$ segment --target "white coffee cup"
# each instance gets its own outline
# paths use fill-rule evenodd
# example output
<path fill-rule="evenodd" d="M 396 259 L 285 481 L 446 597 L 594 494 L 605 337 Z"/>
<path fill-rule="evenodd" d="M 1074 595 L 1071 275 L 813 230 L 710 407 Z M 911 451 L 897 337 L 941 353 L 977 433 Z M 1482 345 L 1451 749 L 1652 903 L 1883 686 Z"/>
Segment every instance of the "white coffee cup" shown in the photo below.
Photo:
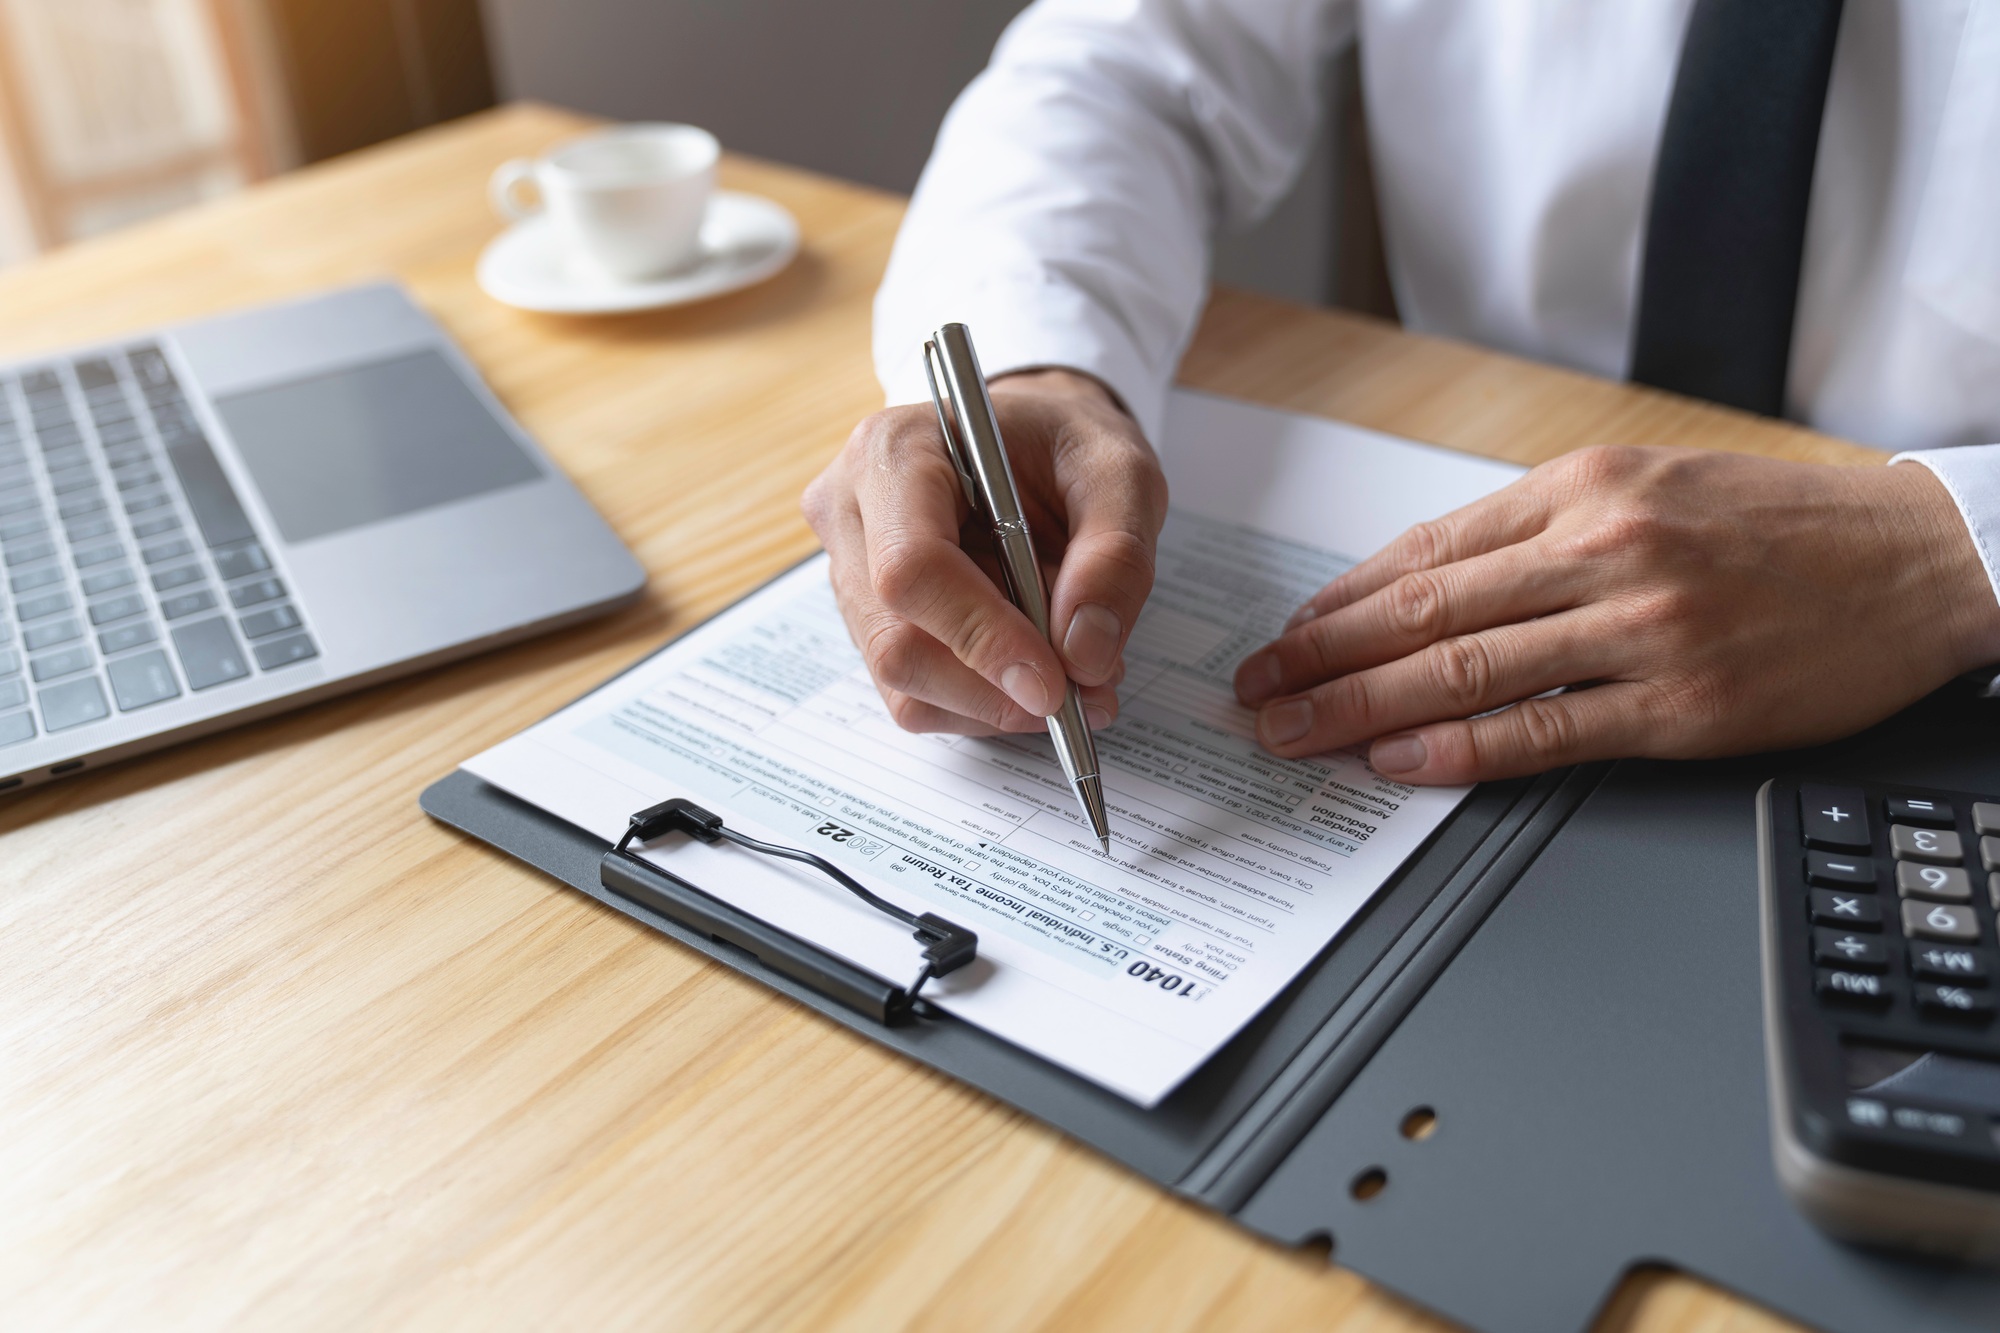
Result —
<path fill-rule="evenodd" d="M 563 143 L 537 159 L 511 159 L 495 171 L 488 186 L 492 204 L 502 216 L 514 221 L 544 212 L 573 258 L 598 275 L 620 283 L 651 279 L 687 266 L 698 257 L 701 226 L 714 184 L 720 144 L 708 131 L 685 124 L 643 123 L 609 128 Z M 532 184 L 537 200 L 523 199 L 523 188 Z"/>

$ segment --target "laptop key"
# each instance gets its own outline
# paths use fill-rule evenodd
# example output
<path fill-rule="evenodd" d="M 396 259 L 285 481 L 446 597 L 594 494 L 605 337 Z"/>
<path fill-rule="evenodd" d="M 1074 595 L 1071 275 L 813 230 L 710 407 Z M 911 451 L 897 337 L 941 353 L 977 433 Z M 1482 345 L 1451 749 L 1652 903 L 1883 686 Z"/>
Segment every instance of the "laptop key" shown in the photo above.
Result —
<path fill-rule="evenodd" d="M 176 588 L 201 583 L 206 577 L 199 565 L 187 565 L 154 574 L 151 581 L 156 591 L 164 592 Z"/>
<path fill-rule="evenodd" d="M 0 677 L 6 677 L 14 675 L 19 672 L 21 663 L 19 655 L 14 649 L 0 649 Z"/>
<path fill-rule="evenodd" d="M 37 734 L 30 713 L 22 712 L 0 717 L 0 746 L 16 744 L 33 738 Z"/>
<path fill-rule="evenodd" d="M 17 618 L 24 623 L 69 611 L 72 604 L 66 591 L 21 600 L 17 603 L 16 612 Z"/>
<path fill-rule="evenodd" d="M 38 536 L 47 532 L 47 525 L 40 517 L 18 521 L 0 526 L 0 544 L 12 543 Z"/>
<path fill-rule="evenodd" d="M 280 599 L 287 594 L 281 581 L 274 578 L 267 578 L 232 589 L 230 593 L 231 602 L 238 609 Z"/>
<path fill-rule="evenodd" d="M 101 494 L 94 491 L 88 494 L 71 497 L 58 505 L 58 514 L 65 520 L 100 511 L 107 507 Z M 158 501 L 164 504 L 166 497 L 161 496 Z"/>
<path fill-rule="evenodd" d="M 80 570 L 122 559 L 125 553 L 121 544 L 109 544 L 78 551 L 73 555 L 73 561 Z"/>
<path fill-rule="evenodd" d="M 255 645 L 253 651 L 260 668 L 267 671 L 309 659 L 317 656 L 317 648 L 305 633 Z"/>
<path fill-rule="evenodd" d="M 100 626 L 141 613 L 146 609 L 144 599 L 135 593 L 105 599 L 91 604 L 88 612 L 92 626 Z"/>
<path fill-rule="evenodd" d="M 156 492 L 134 496 L 127 499 L 123 505 L 128 515 L 134 515 L 161 507 L 170 503 L 170 496 L 164 492 Z"/>
<path fill-rule="evenodd" d="M 116 569 L 97 571 L 81 578 L 81 586 L 86 597 L 94 597 L 131 585 L 134 581 L 134 574 L 128 567 L 121 567 Z"/>
<path fill-rule="evenodd" d="M 177 620 L 214 607 L 217 603 L 213 594 L 206 588 L 161 600 L 160 608 L 162 616 L 168 620 Z"/>
<path fill-rule="evenodd" d="M 101 685 L 95 676 L 88 676 L 77 680 L 42 689 L 38 692 L 44 728 L 53 733 L 109 717 L 110 710 Z"/>
<path fill-rule="evenodd" d="M 75 618 L 66 617 L 59 620 L 25 628 L 22 637 L 24 646 L 30 653 L 76 640 L 82 636 L 81 626 Z"/>
<path fill-rule="evenodd" d="M 88 646 L 79 646 L 45 654 L 30 660 L 30 675 L 38 683 L 87 669 L 92 663 L 92 657 Z"/>
<path fill-rule="evenodd" d="M 88 518 L 66 525 L 65 530 L 68 538 L 73 547 L 106 535 L 115 533 L 115 524 L 107 517 Z"/>
<path fill-rule="evenodd" d="M 0 499 L 0 517 L 37 511 L 41 508 L 39 499 L 34 493 L 8 498 Z"/>
<path fill-rule="evenodd" d="M 215 617 L 174 628 L 171 635 L 190 689 L 198 691 L 248 676 L 250 670 L 226 618 Z"/>
<path fill-rule="evenodd" d="M 296 628 L 302 623 L 294 607 L 282 605 L 277 607 L 257 612 L 242 618 L 239 623 L 246 637 L 255 640 L 286 630 Z"/>
<path fill-rule="evenodd" d="M 108 656 L 139 646 L 157 641 L 157 634 L 153 624 L 142 621 L 101 632 L 98 637 L 99 650 Z"/>
<path fill-rule="evenodd" d="M 182 537 L 142 548 L 142 558 L 146 564 L 153 565 L 188 554 L 193 550 L 192 543 Z"/>
<path fill-rule="evenodd" d="M 28 698 L 28 688 L 25 681 L 17 676 L 4 680 L 0 680 L 0 709 L 16 707 L 26 704 Z"/>
<path fill-rule="evenodd" d="M 62 496 L 97 486 L 97 478 L 94 470 L 87 463 L 81 466 L 73 466 L 50 477 L 51 490 L 55 495 Z"/>
<path fill-rule="evenodd" d="M 129 711 L 178 696 L 181 692 L 163 650 L 157 649 L 110 663 L 107 669 L 115 700 L 120 711 Z"/>
<path fill-rule="evenodd" d="M 159 473 L 149 466 L 141 466 L 119 472 L 114 478 L 115 488 L 122 492 L 159 482 Z"/>
<path fill-rule="evenodd" d="M 176 530 L 180 527 L 180 520 L 176 515 L 170 514 L 134 524 L 133 529 L 134 536 L 142 540 Z"/>
<path fill-rule="evenodd" d="M 9 582 L 12 592 L 19 594 L 62 582 L 64 575 L 59 565 L 52 564 L 22 571 L 12 576 Z"/>
<path fill-rule="evenodd" d="M 239 546 L 215 551 L 213 555 L 221 578 L 225 581 L 232 581 L 268 571 L 271 566 L 266 554 L 258 543 L 250 542 Z"/>
<path fill-rule="evenodd" d="M 190 508 L 208 546 L 212 548 L 232 545 L 252 539 L 256 534 L 232 486 L 204 436 L 198 430 L 169 438 L 167 448 L 169 460 L 180 480 Z"/>

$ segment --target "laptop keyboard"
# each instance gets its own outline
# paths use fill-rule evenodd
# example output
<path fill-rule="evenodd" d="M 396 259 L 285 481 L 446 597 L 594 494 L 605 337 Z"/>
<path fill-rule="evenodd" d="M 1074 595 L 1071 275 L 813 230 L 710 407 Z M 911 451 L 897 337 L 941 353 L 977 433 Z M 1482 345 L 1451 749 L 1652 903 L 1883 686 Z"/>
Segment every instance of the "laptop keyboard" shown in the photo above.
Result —
<path fill-rule="evenodd" d="M 91 724 L 314 658 L 316 649 L 159 347 L 144 344 L 0 378 L 0 748 Z"/>

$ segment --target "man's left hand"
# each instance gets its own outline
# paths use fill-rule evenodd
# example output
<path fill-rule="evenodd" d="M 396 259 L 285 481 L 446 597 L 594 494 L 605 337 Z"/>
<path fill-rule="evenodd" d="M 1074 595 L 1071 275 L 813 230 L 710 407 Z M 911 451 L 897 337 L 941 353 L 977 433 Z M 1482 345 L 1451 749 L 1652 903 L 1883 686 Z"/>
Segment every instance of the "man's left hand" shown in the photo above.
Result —
<path fill-rule="evenodd" d="M 1411 783 L 1458 783 L 1525 774 L 1565 764 L 1623 756 L 1690 758 L 1805 745 L 1848 734 L 1885 717 L 1963 672 L 2000 660 L 2000 605 L 1951 495 L 1929 469 L 1816 466 L 1687 449 L 1606 447 L 1584 450 L 1544 465 L 1496 494 L 1409 532 L 1314 595 L 1278 640 L 1246 658 L 1235 675 L 1239 698 L 1257 709 L 1258 738 L 1275 754 L 1297 758 L 1370 741 L 1369 760 L 1383 775 Z"/>

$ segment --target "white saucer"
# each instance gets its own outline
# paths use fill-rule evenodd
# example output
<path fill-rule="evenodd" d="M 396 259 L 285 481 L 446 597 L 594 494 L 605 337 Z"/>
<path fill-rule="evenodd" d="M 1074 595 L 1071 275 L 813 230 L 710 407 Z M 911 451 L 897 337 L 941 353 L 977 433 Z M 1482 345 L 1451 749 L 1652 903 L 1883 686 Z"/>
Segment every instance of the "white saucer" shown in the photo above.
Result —
<path fill-rule="evenodd" d="M 689 267 L 660 278 L 623 284 L 581 270 L 557 240 L 551 223 L 540 215 L 515 224 L 488 244 L 475 271 L 480 288 L 498 301 L 520 308 L 547 313 L 586 314 L 633 312 L 708 299 L 761 282 L 784 268 L 799 251 L 800 229 L 791 214 L 775 202 L 749 194 L 721 191 L 712 197 L 701 231 L 702 256 Z"/>

